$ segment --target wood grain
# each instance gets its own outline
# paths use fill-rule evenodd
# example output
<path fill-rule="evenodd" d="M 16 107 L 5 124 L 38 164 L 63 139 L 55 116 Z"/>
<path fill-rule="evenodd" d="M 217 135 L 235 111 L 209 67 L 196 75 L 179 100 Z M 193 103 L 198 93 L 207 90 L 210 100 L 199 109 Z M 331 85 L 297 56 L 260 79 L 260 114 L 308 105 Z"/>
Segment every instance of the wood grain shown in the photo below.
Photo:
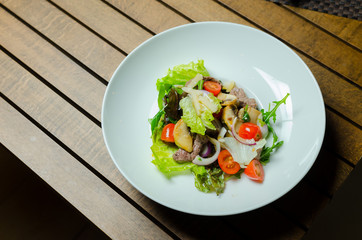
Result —
<path fill-rule="evenodd" d="M 45 0 L 12 0 L 5 2 L 5 6 L 48 38 L 69 53 L 106 80 L 108 81 L 119 64 L 125 57 L 121 52 L 117 51 L 107 43 L 62 12 Z"/>
<path fill-rule="evenodd" d="M 189 23 L 187 20 L 179 15 L 175 14 L 175 12 L 166 7 L 162 4 L 160 2 L 147 0 L 140 0 L 132 2 L 128 0 L 105 0 L 109 3 L 127 15 L 155 33 L 158 33 L 166 30 L 170 28 Z"/>
<path fill-rule="evenodd" d="M 283 6 L 287 8 L 305 18 L 324 29 L 334 35 L 346 41 L 357 48 L 362 49 L 362 22 L 357 20 L 331 15 L 326 13 L 322 13 L 306 9 L 285 5 Z"/>
<path fill-rule="evenodd" d="M 221 2 L 245 17 L 284 40 L 305 53 L 354 82 L 361 86 L 362 82 L 362 69 L 360 64 L 362 61 L 362 53 L 338 40 L 289 11 L 273 3 L 262 0 L 256 0 L 252 1 L 244 0 L 235 1 L 229 0 L 221 0 Z"/>
<path fill-rule="evenodd" d="M 69 0 L 51 0 L 55 3 L 78 19 L 111 42 L 123 50 L 128 53 L 140 44 L 152 36 L 152 34 L 147 32 L 141 27 L 105 4 L 96 0 L 81 0 L 77 1 Z"/>
<path fill-rule="evenodd" d="M 171 238 L 119 195 L 110 188 L 101 180 L 87 169 L 56 143 L 36 127 L 2 99 L 0 101 L 0 114 L 2 117 L 0 120 L 0 141 L 28 166 L 74 206 L 112 238 L 117 239 L 127 239 L 131 238 L 135 239 L 146 238 L 169 239 Z"/>
<path fill-rule="evenodd" d="M 9 51 L 56 88 L 100 121 L 102 99 L 106 88 L 107 87 L 82 68 L 76 64 L 66 56 L 38 35 L 25 26 L 4 10 L 0 8 L 0 40 L 0 44 Z"/>
<path fill-rule="evenodd" d="M 336 114 L 329 110 L 326 110 L 326 123 L 325 146 L 332 151 L 347 159 L 350 163 L 356 164 L 359 162 L 362 156 L 362 130 L 359 128 L 341 118 Z M 354 107 L 353 105 L 350 107 Z"/>

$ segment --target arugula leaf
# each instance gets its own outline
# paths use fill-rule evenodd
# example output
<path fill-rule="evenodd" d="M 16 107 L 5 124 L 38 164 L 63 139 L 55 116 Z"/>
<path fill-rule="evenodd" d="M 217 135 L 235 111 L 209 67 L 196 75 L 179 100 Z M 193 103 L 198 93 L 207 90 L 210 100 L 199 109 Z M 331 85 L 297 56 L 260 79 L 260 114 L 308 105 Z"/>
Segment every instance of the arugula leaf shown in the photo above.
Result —
<path fill-rule="evenodd" d="M 276 104 L 274 108 L 270 111 L 270 104 L 269 107 L 268 112 L 264 112 L 264 110 L 261 110 L 265 124 L 267 124 L 269 132 L 273 133 L 273 141 L 272 146 L 263 148 L 263 149 L 260 156 L 260 162 L 264 164 L 265 164 L 269 161 L 271 153 L 276 150 L 283 145 L 284 141 L 278 141 L 278 137 L 271 124 L 269 120 L 272 116 L 274 124 L 276 120 L 276 112 L 279 106 L 283 103 L 285 104 L 287 99 L 290 94 L 288 92 L 285 97 L 282 100 L 278 101 L 274 101 L 272 102 Z"/>
<path fill-rule="evenodd" d="M 276 133 L 272 127 L 271 126 L 269 122 L 267 123 L 266 123 L 268 127 L 270 133 L 271 131 L 273 135 L 273 141 L 272 146 L 263 148 L 260 157 L 259 161 L 265 165 L 268 161 L 269 163 L 270 156 L 273 151 L 282 146 L 284 142 L 283 141 L 279 141 L 278 143 L 278 137 Z"/>
<path fill-rule="evenodd" d="M 264 110 L 262 111 L 263 117 L 263 121 L 266 123 L 268 123 L 270 118 L 273 117 L 273 122 L 277 121 L 276 120 L 276 112 L 279 107 L 282 103 L 286 104 L 286 100 L 290 94 L 288 92 L 287 94 L 282 100 L 278 101 L 273 101 L 273 103 L 277 104 L 274 107 L 270 112 L 270 104 L 269 107 L 268 112 L 264 112 Z"/>

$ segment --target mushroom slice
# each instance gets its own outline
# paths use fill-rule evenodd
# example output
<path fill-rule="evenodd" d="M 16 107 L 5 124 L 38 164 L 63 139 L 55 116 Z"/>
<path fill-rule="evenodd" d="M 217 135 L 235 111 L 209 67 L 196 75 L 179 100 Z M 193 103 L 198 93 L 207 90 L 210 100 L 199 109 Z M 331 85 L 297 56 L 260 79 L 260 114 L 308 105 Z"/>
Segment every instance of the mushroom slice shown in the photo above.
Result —
<path fill-rule="evenodd" d="M 247 112 L 249 115 L 251 124 L 252 123 L 257 124 L 257 120 L 259 116 L 262 113 L 256 109 L 252 107 L 248 106 L 247 108 Z M 238 113 L 238 118 L 243 119 L 244 113 L 244 108 L 241 108 Z"/>
<path fill-rule="evenodd" d="M 224 106 L 229 106 L 235 104 L 236 104 L 237 98 L 235 95 L 227 94 L 223 93 L 219 93 L 217 96 L 218 99 L 221 100 L 221 105 Z"/>
<path fill-rule="evenodd" d="M 235 115 L 233 108 L 231 106 L 227 106 L 223 109 L 222 114 L 222 120 L 228 127 L 230 130 L 232 127 L 233 121 L 236 116 L 236 113 Z"/>

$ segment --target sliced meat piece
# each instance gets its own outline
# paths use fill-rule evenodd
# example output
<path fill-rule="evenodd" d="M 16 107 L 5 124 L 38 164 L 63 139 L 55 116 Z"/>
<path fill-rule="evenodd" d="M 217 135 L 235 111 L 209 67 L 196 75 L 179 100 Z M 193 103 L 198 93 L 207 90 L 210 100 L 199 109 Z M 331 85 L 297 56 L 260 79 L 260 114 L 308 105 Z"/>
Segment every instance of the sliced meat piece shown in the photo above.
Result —
<path fill-rule="evenodd" d="M 234 87 L 230 92 L 231 95 L 235 95 L 237 97 L 237 101 L 236 103 L 238 107 L 243 107 L 246 105 L 250 106 L 256 109 L 257 109 L 257 104 L 255 100 L 256 99 L 250 98 L 249 99 L 242 88 Z"/>
<path fill-rule="evenodd" d="M 200 152 L 203 145 L 208 142 L 208 138 L 205 136 L 197 134 L 193 145 L 193 151 L 190 153 L 181 148 L 173 154 L 173 159 L 178 162 L 183 162 L 192 161 Z"/>
<path fill-rule="evenodd" d="M 183 162 L 192 161 L 193 159 L 191 157 L 191 153 L 188 152 L 181 148 L 177 150 L 173 155 L 173 159 L 178 162 Z"/>

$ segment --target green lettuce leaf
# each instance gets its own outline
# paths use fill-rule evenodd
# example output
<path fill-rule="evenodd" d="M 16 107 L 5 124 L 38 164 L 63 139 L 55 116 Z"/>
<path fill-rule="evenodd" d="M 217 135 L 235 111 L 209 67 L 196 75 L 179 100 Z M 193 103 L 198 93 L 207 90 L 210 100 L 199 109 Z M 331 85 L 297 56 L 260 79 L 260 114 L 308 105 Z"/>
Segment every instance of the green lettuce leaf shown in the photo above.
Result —
<path fill-rule="evenodd" d="M 190 97 L 186 97 L 181 100 L 179 104 L 183 111 L 183 116 L 181 117 L 185 122 L 188 127 L 190 127 L 190 131 L 196 133 L 203 135 L 205 134 L 206 128 L 202 120 L 197 114 Z"/>
<path fill-rule="evenodd" d="M 202 121 L 204 125 L 205 126 L 210 129 L 214 130 L 216 129 L 214 125 L 213 126 L 212 122 L 214 119 L 212 112 L 205 107 L 206 108 L 202 108 L 201 116 L 200 116 Z"/>
<path fill-rule="evenodd" d="M 154 129 L 152 137 L 153 143 L 151 147 L 152 152 L 154 157 L 152 163 L 156 165 L 157 167 L 165 176 L 170 177 L 174 175 L 185 171 L 193 167 L 195 165 L 191 162 L 185 163 L 178 163 L 171 157 L 178 149 L 177 145 L 171 144 L 167 144 L 161 140 L 161 135 L 163 127 L 164 121 L 164 113 L 157 125 Z"/>
<path fill-rule="evenodd" d="M 224 172 L 219 168 L 206 169 L 204 166 L 193 165 L 195 166 L 191 169 L 195 177 L 195 187 L 199 190 L 206 193 L 215 192 L 217 195 L 222 194 L 225 188 L 225 179 Z"/>
<path fill-rule="evenodd" d="M 173 85 L 185 85 L 187 81 L 193 78 L 199 73 L 204 76 L 209 76 L 209 74 L 204 65 L 204 60 L 199 60 L 195 63 L 196 62 L 191 62 L 187 64 L 183 64 L 175 66 L 172 70 L 170 68 L 168 71 L 167 75 L 164 77 L 157 80 L 156 85 L 157 89 L 159 92 L 158 99 L 158 103 L 159 109 L 162 109 L 163 105 L 162 99 L 167 93 Z"/>

